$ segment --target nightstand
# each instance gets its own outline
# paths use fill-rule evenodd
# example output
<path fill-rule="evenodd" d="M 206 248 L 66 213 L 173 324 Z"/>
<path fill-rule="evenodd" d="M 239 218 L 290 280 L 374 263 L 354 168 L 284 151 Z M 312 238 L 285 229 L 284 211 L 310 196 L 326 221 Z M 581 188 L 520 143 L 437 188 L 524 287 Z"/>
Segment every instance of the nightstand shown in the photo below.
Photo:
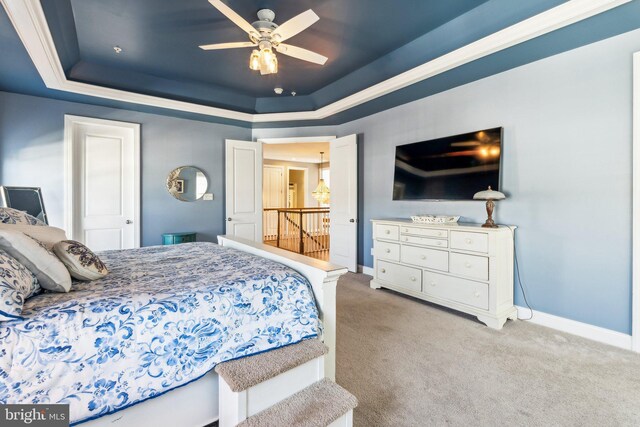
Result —
<path fill-rule="evenodd" d="M 162 245 L 170 245 L 183 243 L 194 242 L 196 241 L 196 232 L 184 232 L 182 233 L 166 233 L 162 235 Z"/>

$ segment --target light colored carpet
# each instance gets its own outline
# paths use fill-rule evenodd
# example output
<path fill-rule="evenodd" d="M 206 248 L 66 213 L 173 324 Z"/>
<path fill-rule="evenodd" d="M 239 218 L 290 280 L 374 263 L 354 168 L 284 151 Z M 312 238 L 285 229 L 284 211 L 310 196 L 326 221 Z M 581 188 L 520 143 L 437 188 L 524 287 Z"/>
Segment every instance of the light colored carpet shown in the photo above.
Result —
<path fill-rule="evenodd" d="M 501 332 L 492 330 L 470 317 L 386 290 L 373 290 L 368 287 L 369 276 L 349 273 L 341 278 L 338 288 L 337 382 L 357 397 L 359 404 L 354 413 L 354 426 L 488 426 L 501 425 L 524 426 L 595 426 L 640 425 L 640 355 L 522 321 L 508 322 Z"/>
<path fill-rule="evenodd" d="M 345 414 L 357 405 L 356 398 L 344 389 L 330 380 L 326 378 L 315 383 L 290 397 L 255 415 L 238 424 L 238 427 L 325 427 Z"/>
<path fill-rule="evenodd" d="M 318 339 L 309 339 L 301 342 L 251 356 L 236 359 L 221 363 L 216 366 L 215 370 L 225 381 L 233 392 L 240 392 L 272 378 L 327 353 L 329 349 Z"/>

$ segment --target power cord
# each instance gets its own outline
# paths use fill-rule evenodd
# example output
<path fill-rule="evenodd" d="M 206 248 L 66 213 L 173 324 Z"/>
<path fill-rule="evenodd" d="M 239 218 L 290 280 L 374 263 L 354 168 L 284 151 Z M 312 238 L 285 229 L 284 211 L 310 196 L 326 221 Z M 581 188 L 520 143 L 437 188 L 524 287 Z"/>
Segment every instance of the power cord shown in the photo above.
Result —
<path fill-rule="evenodd" d="M 513 240 L 514 255 L 515 263 L 517 278 L 523 297 L 525 304 L 530 311 L 530 317 L 525 319 L 518 317 L 518 320 L 530 320 L 533 318 L 534 314 L 533 310 L 531 306 L 528 301 L 521 279 L 520 274 L 520 270 L 518 262 L 517 250 L 516 245 L 515 233 L 514 228 L 508 227 L 512 234 Z"/>

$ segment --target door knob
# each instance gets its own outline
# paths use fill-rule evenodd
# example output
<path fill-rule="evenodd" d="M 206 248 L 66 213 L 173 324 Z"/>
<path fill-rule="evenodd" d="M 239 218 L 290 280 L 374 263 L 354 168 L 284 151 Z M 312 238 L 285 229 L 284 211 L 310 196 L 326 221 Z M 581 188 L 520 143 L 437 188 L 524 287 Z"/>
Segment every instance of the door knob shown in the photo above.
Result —
<path fill-rule="evenodd" d="M 354 223 L 355 221 L 355 219 L 350 219 L 349 221 L 350 223 Z"/>
<path fill-rule="evenodd" d="M 230 217 L 226 219 L 228 220 L 226 221 L 232 221 L 232 218 Z"/>
<path fill-rule="evenodd" d="M 134 222 L 131 220 L 126 220 L 126 224 L 131 224 Z"/>

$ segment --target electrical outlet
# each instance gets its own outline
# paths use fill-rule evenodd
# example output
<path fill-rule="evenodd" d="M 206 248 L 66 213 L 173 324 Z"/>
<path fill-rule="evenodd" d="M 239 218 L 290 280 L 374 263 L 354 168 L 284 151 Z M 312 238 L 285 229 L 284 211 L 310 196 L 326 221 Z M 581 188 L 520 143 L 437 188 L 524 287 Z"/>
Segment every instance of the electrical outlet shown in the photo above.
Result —
<path fill-rule="evenodd" d="M 213 193 L 205 193 L 203 196 L 203 200 L 208 201 L 214 200 L 214 196 Z"/>

